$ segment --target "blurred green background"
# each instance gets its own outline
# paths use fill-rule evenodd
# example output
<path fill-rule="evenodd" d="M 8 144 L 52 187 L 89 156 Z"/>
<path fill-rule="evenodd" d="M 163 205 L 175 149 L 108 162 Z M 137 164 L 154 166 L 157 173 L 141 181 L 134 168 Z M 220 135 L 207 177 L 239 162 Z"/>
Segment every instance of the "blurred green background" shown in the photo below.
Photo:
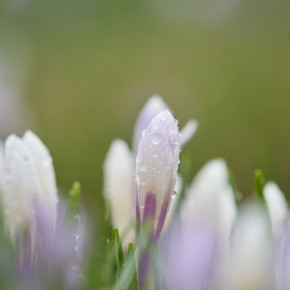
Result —
<path fill-rule="evenodd" d="M 0 85 L 9 89 L 1 90 L 3 100 L 7 90 L 13 91 L 20 103 L 17 110 L 7 113 L 2 103 L 1 139 L 13 131 L 21 135 L 27 126 L 37 133 L 49 148 L 53 157 L 59 188 L 66 193 L 74 180 L 79 180 L 82 185 L 84 202 L 101 222 L 104 216 L 104 203 L 102 195 L 102 168 L 105 155 L 112 140 L 117 137 L 124 139 L 131 145 L 134 123 L 142 106 L 151 95 L 160 94 L 172 109 L 181 126 L 190 118 L 195 117 L 201 125 L 194 139 L 183 150 L 182 155 L 190 154 L 192 161 L 192 177 L 207 160 L 216 157 L 224 157 L 234 173 L 238 187 L 245 195 L 251 194 L 253 186 L 253 171 L 261 167 L 267 179 L 274 179 L 289 196 L 290 184 L 290 2 L 282 0 L 204 0 L 156 1 L 78 0 L 0 0 Z"/>

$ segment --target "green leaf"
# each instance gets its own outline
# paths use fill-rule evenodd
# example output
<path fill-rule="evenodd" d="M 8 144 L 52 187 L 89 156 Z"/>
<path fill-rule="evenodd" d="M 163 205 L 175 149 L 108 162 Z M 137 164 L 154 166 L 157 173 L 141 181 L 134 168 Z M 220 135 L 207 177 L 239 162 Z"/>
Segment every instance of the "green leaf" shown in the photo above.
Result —
<path fill-rule="evenodd" d="M 255 189 L 254 193 L 257 200 L 263 203 L 265 203 L 264 192 L 264 187 L 266 182 L 262 172 L 261 170 L 256 170 L 255 173 Z"/>
<path fill-rule="evenodd" d="M 136 290 L 138 289 L 137 276 L 137 271 L 135 257 L 134 252 L 134 248 L 133 243 L 129 243 L 128 250 L 127 258 L 119 278 L 116 283 L 115 288 L 115 289 L 122 290 Z"/>
<path fill-rule="evenodd" d="M 235 202 L 238 208 L 240 205 L 240 203 L 242 199 L 242 195 L 240 191 L 238 189 L 236 185 L 236 183 L 232 172 L 229 168 L 228 171 L 228 180 L 230 185 L 232 189 L 234 194 Z"/>
<path fill-rule="evenodd" d="M 79 215 L 80 207 L 80 203 L 81 197 L 80 199 L 81 193 L 81 187 L 79 182 L 74 182 L 71 189 L 69 194 L 68 207 L 68 217 L 70 220 L 71 221 L 74 219 Z"/>
<path fill-rule="evenodd" d="M 122 247 L 122 243 L 119 236 L 118 230 L 119 229 L 115 228 L 113 230 L 112 239 L 110 242 L 109 238 L 106 243 L 106 276 L 107 284 L 110 286 L 114 284 L 118 278 L 121 272 L 124 262 L 124 255 Z"/>
<path fill-rule="evenodd" d="M 124 262 L 124 256 L 122 246 L 117 227 L 113 229 L 112 243 L 112 247 L 114 252 L 114 256 L 116 265 L 116 278 L 118 277 L 121 271 L 121 268 Z"/>

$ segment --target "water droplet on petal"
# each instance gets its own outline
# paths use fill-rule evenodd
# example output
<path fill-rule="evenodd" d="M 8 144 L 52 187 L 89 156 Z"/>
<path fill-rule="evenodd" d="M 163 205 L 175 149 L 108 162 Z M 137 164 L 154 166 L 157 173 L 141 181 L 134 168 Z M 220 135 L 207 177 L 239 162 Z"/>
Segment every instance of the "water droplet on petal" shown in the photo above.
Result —
<path fill-rule="evenodd" d="M 173 135 L 174 134 L 176 134 L 178 130 L 177 129 L 176 125 L 172 125 L 169 130 L 169 133 Z"/>
<path fill-rule="evenodd" d="M 152 144 L 156 145 L 160 143 L 161 141 L 160 136 L 158 134 L 154 134 L 152 137 Z"/>
<path fill-rule="evenodd" d="M 158 157 L 158 153 L 156 152 L 154 152 L 152 156 L 154 157 L 152 158 L 157 158 Z"/>
<path fill-rule="evenodd" d="M 146 167 L 145 164 L 141 164 L 139 168 L 139 169 L 141 172 L 145 172 L 146 171 Z"/>
<path fill-rule="evenodd" d="M 176 197 L 177 193 L 174 189 L 172 196 L 172 200 L 173 199 Z"/>
<path fill-rule="evenodd" d="M 74 219 L 77 221 L 80 221 L 80 216 L 79 215 L 75 215 Z"/>

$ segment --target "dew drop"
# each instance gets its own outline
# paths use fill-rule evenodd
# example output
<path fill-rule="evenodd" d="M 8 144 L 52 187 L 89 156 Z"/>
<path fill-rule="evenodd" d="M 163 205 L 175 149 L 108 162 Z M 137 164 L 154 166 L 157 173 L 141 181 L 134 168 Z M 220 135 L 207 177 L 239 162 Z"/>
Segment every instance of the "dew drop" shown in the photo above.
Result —
<path fill-rule="evenodd" d="M 156 145 L 160 143 L 161 141 L 160 136 L 158 134 L 154 134 L 152 137 L 152 144 Z"/>
<path fill-rule="evenodd" d="M 80 216 L 79 215 L 75 215 L 74 219 L 77 221 L 80 221 Z"/>
<path fill-rule="evenodd" d="M 146 171 L 146 167 L 145 164 L 141 164 L 139 168 L 139 169 L 141 172 L 145 172 Z"/>
<path fill-rule="evenodd" d="M 169 133 L 172 134 L 172 135 L 177 133 L 177 129 L 176 125 L 172 125 L 169 130 Z"/>
<path fill-rule="evenodd" d="M 172 196 L 172 200 L 173 199 L 176 197 L 177 193 L 174 189 Z"/>
<path fill-rule="evenodd" d="M 140 209 L 144 209 L 145 205 L 143 204 L 141 204 L 139 205 Z"/>
<path fill-rule="evenodd" d="M 156 152 L 154 152 L 152 156 L 154 157 L 152 158 L 157 158 L 158 157 L 158 153 Z"/>
<path fill-rule="evenodd" d="M 73 234 L 73 238 L 77 241 L 79 240 L 79 235 L 77 234 Z"/>

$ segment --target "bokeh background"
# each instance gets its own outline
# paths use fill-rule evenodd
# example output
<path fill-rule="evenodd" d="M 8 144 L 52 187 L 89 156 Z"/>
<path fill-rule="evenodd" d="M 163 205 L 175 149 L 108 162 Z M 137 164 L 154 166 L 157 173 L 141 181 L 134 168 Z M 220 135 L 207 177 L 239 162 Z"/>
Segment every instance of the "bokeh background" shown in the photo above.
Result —
<path fill-rule="evenodd" d="M 42 138 L 53 156 L 58 185 L 63 194 L 67 193 L 73 181 L 81 181 L 83 192 L 83 202 L 99 221 L 103 221 L 105 210 L 102 194 L 102 168 L 105 155 L 112 140 L 117 137 L 124 139 L 131 145 L 134 123 L 142 106 L 151 95 L 160 94 L 172 109 L 181 126 L 190 118 L 196 118 L 201 125 L 193 140 L 184 148 L 183 155 L 189 155 L 192 161 L 192 177 L 207 160 L 216 157 L 224 157 L 233 172 L 239 189 L 246 195 L 251 195 L 253 186 L 253 171 L 258 168 L 262 169 L 267 179 L 275 179 L 288 197 L 290 192 L 290 2 L 286 0 L 178 0 L 146 0 L 142 1 L 124 0 L 0 0 L 0 136 L 3 140 L 10 133 L 22 134 L 26 128 L 30 128 Z"/>

